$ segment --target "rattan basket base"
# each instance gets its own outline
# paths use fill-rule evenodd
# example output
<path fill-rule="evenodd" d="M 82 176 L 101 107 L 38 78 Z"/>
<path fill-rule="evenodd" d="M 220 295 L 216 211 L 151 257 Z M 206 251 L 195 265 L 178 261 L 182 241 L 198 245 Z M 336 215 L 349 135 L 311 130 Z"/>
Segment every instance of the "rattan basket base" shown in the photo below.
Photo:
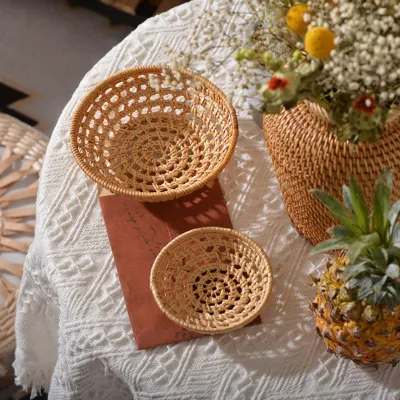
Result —
<path fill-rule="evenodd" d="M 118 163 L 114 162 L 113 171 L 120 184 L 129 189 L 133 188 L 142 192 L 155 192 L 154 186 L 159 186 L 159 192 L 177 189 L 179 187 L 183 187 L 189 182 L 189 178 L 196 178 L 196 171 L 201 169 L 201 162 L 205 157 L 194 153 L 202 151 L 200 147 L 195 145 L 201 142 L 201 137 L 189 122 L 178 116 L 172 115 L 168 117 L 138 117 L 130 127 L 129 123 L 119 134 L 119 141 L 110 142 L 108 149 L 108 158 L 114 160 L 119 159 Z"/>
<path fill-rule="evenodd" d="M 295 108 L 277 115 L 264 115 L 264 132 L 270 154 L 288 213 L 298 231 L 314 244 L 318 243 L 328 238 L 327 229 L 337 223 L 328 214 L 325 208 L 310 192 L 314 188 L 322 189 L 336 197 L 341 198 L 343 184 L 348 184 L 351 175 L 355 176 L 363 190 L 369 204 L 371 205 L 376 178 L 384 167 L 394 170 L 395 179 L 392 200 L 400 199 L 400 121 L 396 120 L 386 125 L 383 136 L 378 144 L 361 143 L 354 149 L 347 143 L 339 143 L 329 129 L 329 124 L 312 114 L 304 103 Z"/>

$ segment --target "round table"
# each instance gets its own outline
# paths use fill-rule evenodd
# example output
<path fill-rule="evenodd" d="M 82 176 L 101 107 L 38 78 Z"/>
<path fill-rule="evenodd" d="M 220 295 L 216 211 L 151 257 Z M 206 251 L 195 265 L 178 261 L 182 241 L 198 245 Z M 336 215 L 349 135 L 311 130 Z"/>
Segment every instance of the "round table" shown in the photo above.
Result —
<path fill-rule="evenodd" d="M 205 2 L 191 2 L 148 20 L 103 58 L 84 78 L 63 112 L 52 136 L 42 172 L 37 208 L 37 224 L 36 237 L 27 258 L 18 306 L 16 328 L 17 346 L 15 366 L 17 382 L 36 391 L 42 387 L 49 392 L 49 399 L 229 399 L 395 399 L 400 395 L 400 375 L 398 367 L 361 367 L 327 353 L 321 340 L 315 332 L 314 321 L 308 306 L 314 294 L 308 274 L 316 274 L 324 268 L 321 256 L 310 258 L 310 245 L 293 229 L 285 209 L 264 141 L 262 130 L 250 118 L 240 115 L 240 135 L 235 153 L 229 165 L 219 177 L 234 228 L 257 240 L 269 255 L 274 273 L 274 289 L 268 305 L 262 313 L 262 324 L 226 334 L 140 351 L 136 349 L 98 201 L 96 185 L 75 164 L 69 145 L 69 130 L 72 113 L 84 95 L 97 83 L 118 71 L 138 65 L 164 63 L 169 61 L 162 44 L 186 50 L 193 16 L 201 15 Z M 227 70 L 234 67 L 233 61 L 210 79 L 223 90 L 228 88 Z"/>

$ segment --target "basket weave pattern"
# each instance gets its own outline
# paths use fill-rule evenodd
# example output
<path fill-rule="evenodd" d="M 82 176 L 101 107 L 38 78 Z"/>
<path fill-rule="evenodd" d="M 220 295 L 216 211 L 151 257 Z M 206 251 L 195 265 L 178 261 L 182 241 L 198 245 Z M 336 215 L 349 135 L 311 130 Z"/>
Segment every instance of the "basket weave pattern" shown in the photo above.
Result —
<path fill-rule="evenodd" d="M 272 286 L 272 275 L 268 258 L 258 244 L 246 236 L 236 231 L 224 228 L 212 227 L 192 230 L 176 238 L 163 249 L 153 265 L 150 282 L 154 298 L 161 309 L 171 320 L 185 328 L 196 332 L 212 334 L 225 332 L 242 327 L 257 317 L 266 302 Z"/>
<path fill-rule="evenodd" d="M 0 251 L 0 299 L 0 350 L 0 370 L 4 367 L 8 368 L 8 372 L 5 378 L 0 376 L 0 388 L 10 378 L 13 383 L 13 372 L 10 365 L 2 365 L 4 361 L 11 358 L 15 351 L 15 315 L 18 292 L 18 287 L 15 282 L 22 278 L 24 259 L 34 236 L 35 228 L 35 203 L 37 194 L 39 174 L 41 169 L 48 142 L 48 138 L 40 132 L 8 115 L 0 113 Z M 12 279 L 11 276 L 19 279 Z"/>
<path fill-rule="evenodd" d="M 221 91 L 210 82 L 189 71 L 179 71 L 185 78 L 185 86 L 180 90 L 173 90 L 164 84 L 159 93 L 149 85 L 150 74 L 159 77 L 163 76 L 162 67 L 147 66 L 126 70 L 107 79 L 94 88 L 81 103 L 75 113 L 71 130 L 71 143 L 72 151 L 79 165 L 92 179 L 115 194 L 125 195 L 144 201 L 165 201 L 189 194 L 203 186 L 218 175 L 228 162 L 236 144 L 238 129 L 235 111 Z M 203 85 L 197 90 L 188 79 L 200 81 Z"/>
<path fill-rule="evenodd" d="M 385 126 L 383 135 L 378 144 L 359 143 L 353 150 L 348 143 L 339 143 L 335 136 L 329 131 L 329 121 L 317 117 L 315 112 L 311 112 L 306 105 L 301 104 L 295 108 L 277 115 L 264 115 L 264 132 L 271 157 L 280 186 L 289 216 L 298 230 L 315 245 L 329 237 L 326 230 L 337 223 L 328 214 L 325 208 L 309 191 L 315 188 L 322 189 L 336 197 L 341 197 L 342 188 L 343 184 L 348 184 L 351 175 L 355 176 L 363 190 L 369 204 L 371 207 L 374 190 L 374 184 L 378 175 L 383 168 L 391 168 L 394 172 L 393 200 L 400 199 L 400 119 L 394 120 Z"/>

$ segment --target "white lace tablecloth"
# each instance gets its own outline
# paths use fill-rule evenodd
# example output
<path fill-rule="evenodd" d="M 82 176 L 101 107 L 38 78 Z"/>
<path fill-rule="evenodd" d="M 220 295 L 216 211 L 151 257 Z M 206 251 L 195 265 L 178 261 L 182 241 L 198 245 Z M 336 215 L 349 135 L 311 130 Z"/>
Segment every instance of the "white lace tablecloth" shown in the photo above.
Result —
<path fill-rule="evenodd" d="M 287 215 L 271 165 L 261 129 L 250 119 L 240 118 L 240 135 L 234 156 L 220 178 L 234 228 L 249 235 L 262 245 L 270 258 L 274 273 L 274 289 L 269 304 L 262 313 L 263 324 L 230 333 L 141 351 L 136 350 L 128 317 L 99 205 L 96 186 L 74 162 L 69 146 L 69 127 L 73 111 L 82 97 L 97 83 L 113 73 L 137 65 L 167 62 L 163 42 L 175 48 L 185 49 L 194 14 L 200 14 L 204 3 L 189 3 L 147 21 L 102 59 L 85 77 L 63 112 L 52 136 L 41 179 L 36 237 L 28 256 L 19 300 L 16 327 L 17 346 L 15 368 L 17 382 L 36 391 L 43 387 L 49 392 L 49 399 L 203 399 L 228 400 L 290 399 L 400 399 L 400 369 L 391 367 L 365 368 L 328 354 L 314 328 L 314 321 L 307 305 L 314 295 L 309 276 L 323 269 L 322 257 L 309 258 L 310 246 L 293 228 Z M 222 89 L 228 89 L 227 72 L 223 70 L 211 79 Z"/>

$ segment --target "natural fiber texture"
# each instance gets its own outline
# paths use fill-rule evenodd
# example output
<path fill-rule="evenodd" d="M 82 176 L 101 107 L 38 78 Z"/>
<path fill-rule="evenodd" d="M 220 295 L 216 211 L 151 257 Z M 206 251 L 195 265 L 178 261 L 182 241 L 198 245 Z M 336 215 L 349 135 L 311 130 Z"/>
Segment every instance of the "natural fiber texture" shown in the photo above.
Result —
<path fill-rule="evenodd" d="M 179 71 L 187 79 L 183 90 L 173 90 L 165 85 L 158 92 L 150 86 L 148 77 L 152 74 L 160 78 L 163 74 L 161 66 L 146 66 L 127 70 L 110 77 L 95 87 L 80 104 L 75 113 L 72 124 L 70 137 L 72 150 L 76 160 L 81 167 L 93 180 L 114 193 L 150 202 L 170 200 L 191 193 L 200 188 L 218 175 L 228 162 L 235 148 L 238 132 L 236 114 L 223 93 L 212 83 L 189 71 Z M 189 80 L 196 80 L 202 83 L 200 89 L 194 89 Z"/>
<path fill-rule="evenodd" d="M 349 179 L 351 175 L 355 176 L 363 190 L 368 202 L 371 206 L 374 189 L 374 184 L 379 173 L 384 168 L 389 168 L 393 170 L 395 175 L 394 181 L 393 200 L 400 199 L 400 120 L 396 120 L 386 125 L 383 135 L 378 144 L 361 143 L 353 148 L 347 143 L 339 143 L 335 136 L 329 131 L 329 123 L 313 114 L 306 105 L 302 104 L 295 108 L 277 115 L 264 115 L 264 133 L 289 216 L 298 230 L 302 234 L 314 244 L 321 242 L 329 237 L 326 230 L 336 223 L 328 214 L 325 208 L 309 191 L 315 188 L 322 189 L 334 196 L 341 198 L 342 186 L 349 183 Z"/>
<path fill-rule="evenodd" d="M 4 272 L 17 278 L 22 278 L 24 257 L 27 252 L 34 234 L 35 226 L 35 209 L 34 205 L 38 187 L 38 175 L 42 165 L 43 159 L 48 143 L 48 139 L 45 135 L 29 126 L 5 114 L 0 114 L 0 152 L 1 156 L 0 163 L 0 296 L 3 300 L 0 305 L 0 359 L 8 358 L 15 351 L 15 333 L 14 329 L 16 302 L 18 292 L 16 284 L 7 279 Z"/>
<path fill-rule="evenodd" d="M 267 256 L 257 243 L 243 234 L 227 228 L 210 227 L 193 230 L 183 234 L 171 242 L 161 251 L 152 268 L 150 282 L 152 292 L 159 307 L 171 320 L 185 328 L 197 332 L 212 334 L 230 331 L 244 326 L 256 318 L 266 303 L 272 287 L 272 272 Z"/>
<path fill-rule="evenodd" d="M 325 109 L 318 104 L 314 102 L 312 102 L 308 100 L 304 100 L 304 103 L 307 107 L 310 112 L 317 118 L 327 123 L 332 123 L 332 122 L 326 109 Z"/>

